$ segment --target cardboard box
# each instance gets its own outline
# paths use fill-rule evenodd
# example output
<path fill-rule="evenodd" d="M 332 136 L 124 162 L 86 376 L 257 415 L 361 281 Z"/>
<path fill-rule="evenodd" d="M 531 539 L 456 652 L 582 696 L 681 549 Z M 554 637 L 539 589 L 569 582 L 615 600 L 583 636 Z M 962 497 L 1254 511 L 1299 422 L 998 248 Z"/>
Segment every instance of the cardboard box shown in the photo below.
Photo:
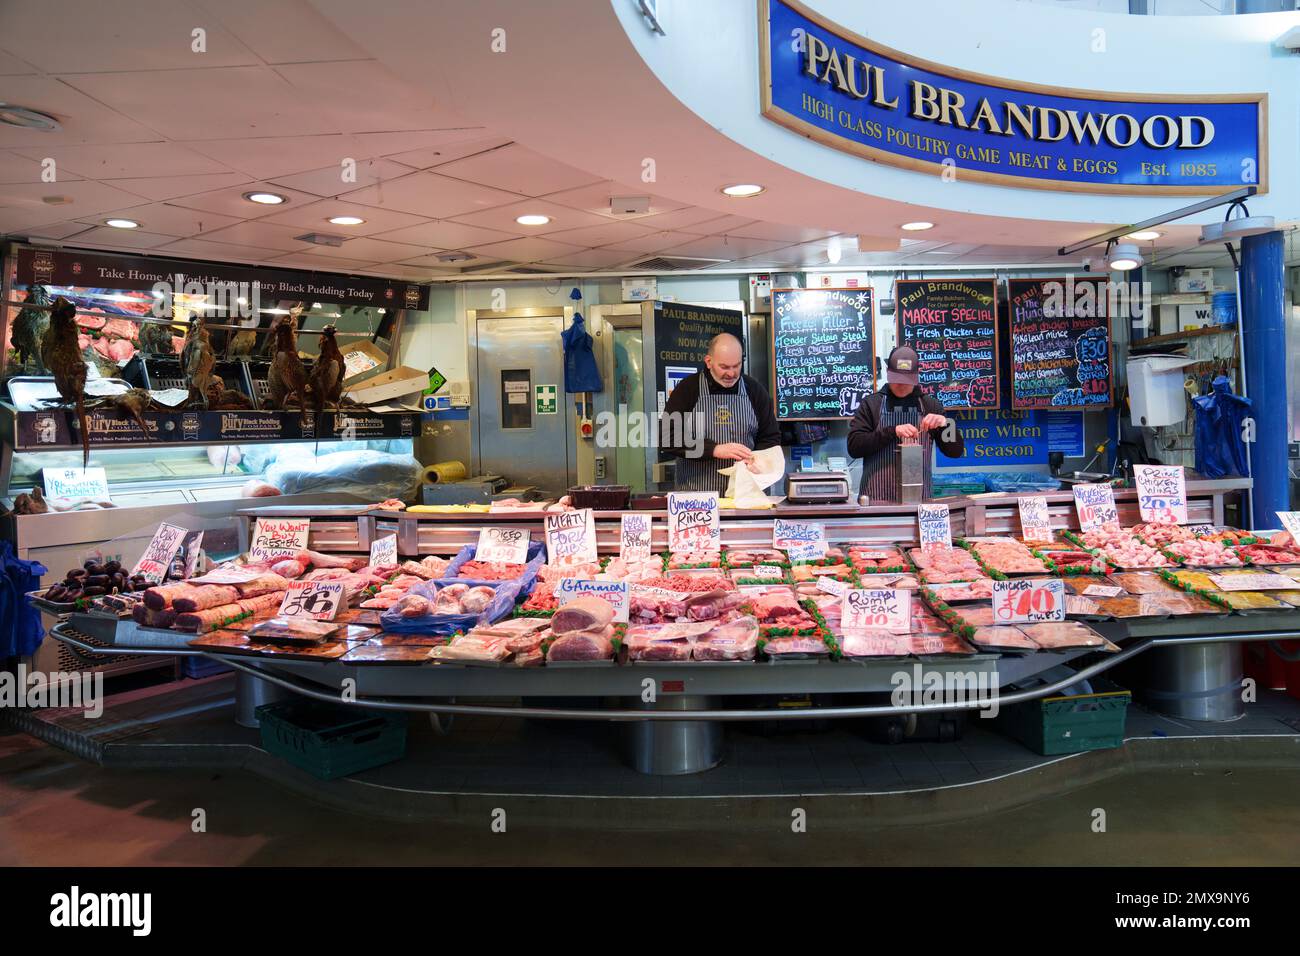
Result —
<path fill-rule="evenodd" d="M 1214 292 L 1214 277 L 1212 268 L 1189 268 L 1176 280 L 1175 291 L 1180 293 L 1199 292 Z"/>
<path fill-rule="evenodd" d="M 349 344 L 340 348 L 345 364 L 344 384 L 354 383 L 361 380 L 376 369 L 382 369 L 388 362 L 388 354 L 371 342 L 363 340 Z"/>
<path fill-rule="evenodd" d="M 420 392 L 428 385 L 429 377 L 428 372 L 405 366 L 378 374 L 346 389 L 346 395 L 356 401 L 368 405 L 391 401 Z"/>

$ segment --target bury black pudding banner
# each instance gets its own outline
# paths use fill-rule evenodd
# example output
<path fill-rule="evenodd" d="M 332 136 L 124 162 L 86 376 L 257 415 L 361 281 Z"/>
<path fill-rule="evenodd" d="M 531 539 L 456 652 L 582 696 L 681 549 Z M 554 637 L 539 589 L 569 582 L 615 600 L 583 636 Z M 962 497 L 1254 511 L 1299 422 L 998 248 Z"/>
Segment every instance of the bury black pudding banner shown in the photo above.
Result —
<path fill-rule="evenodd" d="M 871 289 L 843 288 L 839 289 L 773 289 L 772 362 L 775 385 L 773 395 L 777 419 L 784 420 L 841 419 L 852 417 L 862 399 L 875 389 L 874 304 Z"/>
<path fill-rule="evenodd" d="M 895 288 L 899 343 L 911 346 L 918 352 L 919 381 L 924 390 L 937 398 L 946 409 L 990 409 L 999 407 L 1000 388 L 996 288 L 996 280 L 992 278 L 969 279 L 897 280 Z"/>
<path fill-rule="evenodd" d="M 70 250 L 22 247 L 17 250 L 16 283 L 23 288 L 32 284 L 131 291 L 152 290 L 157 283 L 169 283 L 179 292 L 186 282 L 251 284 L 256 281 L 263 306 L 279 300 L 310 301 L 319 300 L 346 307 L 428 310 L 429 287 L 389 279 L 149 257 L 135 257 Z"/>
<path fill-rule="evenodd" d="M 1012 279 L 1008 281 L 1008 308 L 1010 316 L 1011 389 L 1013 409 L 1083 409 L 1109 407 L 1112 403 L 1113 359 L 1109 321 L 1108 284 L 1104 278 Z"/>
<path fill-rule="evenodd" d="M 762 116 L 825 145 L 879 162 L 936 175 L 953 170 L 960 181 L 981 181 L 1022 188 L 1118 193 L 1215 194 L 1255 185 L 1267 191 L 1267 93 L 1234 91 L 1204 95 L 1120 93 L 1057 88 L 983 75 L 928 61 L 882 45 L 830 20 L 796 0 L 758 0 L 759 74 Z M 871 21 L 871 4 L 839 4 L 864 26 Z"/>

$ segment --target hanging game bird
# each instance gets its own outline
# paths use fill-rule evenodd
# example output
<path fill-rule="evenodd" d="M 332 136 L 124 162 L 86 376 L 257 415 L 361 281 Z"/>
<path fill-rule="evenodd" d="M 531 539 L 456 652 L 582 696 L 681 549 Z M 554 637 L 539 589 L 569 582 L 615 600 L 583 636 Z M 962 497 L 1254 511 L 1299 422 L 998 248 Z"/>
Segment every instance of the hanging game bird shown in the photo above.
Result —
<path fill-rule="evenodd" d="M 141 325 L 138 337 L 140 350 L 148 355 L 156 355 L 171 356 L 175 354 L 173 339 L 173 326 L 156 321 L 146 321 Z"/>
<path fill-rule="evenodd" d="M 297 350 L 296 325 L 296 315 L 280 316 L 272 328 L 275 341 L 275 349 L 268 376 L 269 405 L 274 408 L 285 410 L 291 398 L 296 398 L 301 408 L 300 422 L 306 422 L 307 403 L 306 398 L 308 385 L 306 371 Z"/>
<path fill-rule="evenodd" d="M 311 370 L 308 381 L 314 402 L 313 406 L 317 412 L 323 411 L 327 404 L 332 404 L 337 412 L 341 398 L 344 363 L 342 354 L 337 345 L 335 328 L 332 324 L 322 327 L 319 344 L 319 352 Z"/>
<path fill-rule="evenodd" d="M 192 315 L 186 341 L 182 351 L 183 370 L 189 385 L 190 392 L 188 401 L 190 405 L 199 404 L 206 408 L 208 403 L 208 389 L 215 360 L 205 320 L 197 315 Z"/>
<path fill-rule="evenodd" d="M 45 371 L 40 354 L 44 335 L 49 323 L 49 313 L 44 309 L 25 308 L 20 310 L 13 323 L 11 340 L 17 354 L 18 362 L 25 366 L 35 361 L 36 371 Z M 27 304 L 39 306 L 49 306 L 50 300 L 46 287 L 34 283 L 29 289 L 23 301 Z"/>
<path fill-rule="evenodd" d="M 88 465 L 89 449 L 89 433 L 85 403 L 85 387 L 87 376 L 87 367 L 78 347 L 78 328 L 75 320 L 76 306 L 59 296 L 50 314 L 50 322 L 43 337 L 41 347 L 41 361 L 53 376 L 59 395 L 63 402 L 74 406 L 78 417 L 83 446 L 83 468 Z"/>

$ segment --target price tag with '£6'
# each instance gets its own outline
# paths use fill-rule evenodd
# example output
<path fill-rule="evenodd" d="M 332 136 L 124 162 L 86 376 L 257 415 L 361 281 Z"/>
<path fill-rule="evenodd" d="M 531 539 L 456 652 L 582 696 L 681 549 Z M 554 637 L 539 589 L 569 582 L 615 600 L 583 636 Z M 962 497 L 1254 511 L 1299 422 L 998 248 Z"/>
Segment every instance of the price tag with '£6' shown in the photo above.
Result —
<path fill-rule="evenodd" d="M 279 610 L 279 616 L 285 617 L 304 616 L 318 620 L 329 621 L 334 619 L 343 601 L 344 586 L 342 582 L 330 581 L 291 581 Z"/>

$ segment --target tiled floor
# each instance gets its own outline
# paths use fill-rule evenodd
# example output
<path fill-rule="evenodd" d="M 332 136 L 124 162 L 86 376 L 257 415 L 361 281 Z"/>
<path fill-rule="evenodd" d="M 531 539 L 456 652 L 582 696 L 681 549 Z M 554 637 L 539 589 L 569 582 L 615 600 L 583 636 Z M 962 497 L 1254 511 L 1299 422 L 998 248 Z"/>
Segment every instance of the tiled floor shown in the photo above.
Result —
<path fill-rule="evenodd" d="M 930 788 L 989 779 L 1051 761 L 996 731 L 992 721 L 973 716 L 965 719 L 960 739 L 942 743 L 913 740 L 894 745 L 876 742 L 863 721 L 836 721 L 816 729 L 795 725 L 728 724 L 725 730 L 724 761 L 708 772 L 676 777 L 642 775 L 623 760 L 625 726 L 599 722 L 557 722 L 498 717 L 457 717 L 449 735 L 436 734 L 423 714 L 410 717 L 406 759 L 356 775 L 354 779 L 376 786 L 430 792 L 611 796 L 730 796 L 748 794 L 875 792 Z M 114 727 L 106 764 L 143 765 L 181 759 L 194 766 L 232 746 L 258 746 L 258 733 L 234 725 L 230 677 L 137 691 L 121 699 L 111 698 L 105 718 L 88 727 L 92 734 Z M 1223 724 L 1187 722 L 1164 717 L 1135 704 L 1129 708 L 1126 736 L 1296 735 L 1292 722 L 1300 722 L 1300 701 L 1266 690 L 1241 719 Z M 74 729 L 76 719 L 61 718 L 63 729 Z M 132 721 L 138 722 L 138 732 L 124 736 Z"/>

